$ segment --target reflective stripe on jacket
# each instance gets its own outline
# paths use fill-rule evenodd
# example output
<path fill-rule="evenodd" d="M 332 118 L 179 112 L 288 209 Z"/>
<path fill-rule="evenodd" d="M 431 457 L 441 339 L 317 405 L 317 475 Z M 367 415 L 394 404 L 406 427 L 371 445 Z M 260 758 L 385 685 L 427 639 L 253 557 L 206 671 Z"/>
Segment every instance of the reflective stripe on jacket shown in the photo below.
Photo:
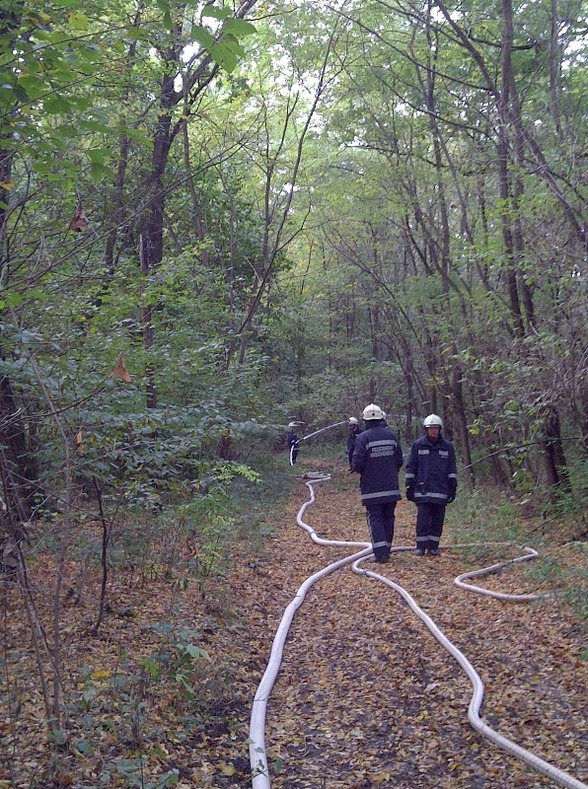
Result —
<path fill-rule="evenodd" d="M 356 438 L 351 463 L 352 470 L 361 473 L 360 487 L 362 504 L 376 503 L 390 503 L 401 499 L 398 478 L 398 472 L 404 462 L 398 437 L 394 432 L 384 425 L 365 429 Z"/>
<path fill-rule="evenodd" d="M 413 443 L 410 452 L 406 467 L 405 481 L 407 486 L 414 489 L 414 503 L 426 503 L 445 504 L 447 500 L 455 491 L 457 480 L 457 473 L 455 453 L 453 444 L 441 436 L 434 443 L 425 435 Z"/>

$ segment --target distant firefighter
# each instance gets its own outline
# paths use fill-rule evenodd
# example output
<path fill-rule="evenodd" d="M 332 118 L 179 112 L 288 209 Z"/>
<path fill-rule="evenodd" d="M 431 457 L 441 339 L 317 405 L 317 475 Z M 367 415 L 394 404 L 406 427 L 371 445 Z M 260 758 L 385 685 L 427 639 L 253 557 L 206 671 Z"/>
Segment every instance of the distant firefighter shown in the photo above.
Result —
<path fill-rule="evenodd" d="M 289 456 L 290 466 L 295 466 L 299 452 L 299 440 L 296 432 L 297 424 L 296 422 L 290 422 L 288 425 L 287 440 L 289 451 Z"/>
<path fill-rule="evenodd" d="M 359 425 L 358 419 L 354 417 L 349 417 L 348 424 L 347 451 L 350 471 L 351 469 L 351 462 L 356 438 L 362 431 Z"/>

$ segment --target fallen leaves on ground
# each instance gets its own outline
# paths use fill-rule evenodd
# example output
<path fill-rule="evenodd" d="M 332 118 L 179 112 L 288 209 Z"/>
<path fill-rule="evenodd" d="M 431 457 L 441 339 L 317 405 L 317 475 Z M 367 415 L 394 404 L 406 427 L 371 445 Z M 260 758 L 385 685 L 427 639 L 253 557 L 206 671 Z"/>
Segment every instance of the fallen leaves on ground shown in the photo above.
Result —
<path fill-rule="evenodd" d="M 294 488 L 283 517 L 261 556 L 245 543 L 236 547 L 232 571 L 201 589 L 157 576 L 141 586 L 121 570 L 113 573 L 108 597 L 110 609 L 97 638 L 89 634 L 96 601 L 65 602 L 62 679 L 64 699 L 73 701 L 52 741 L 47 741 L 47 722 L 34 664 L 27 621 L 16 589 L 5 589 L 4 654 L 0 726 L 0 787 L 164 786 L 166 778 L 181 788 L 251 786 L 247 741 L 251 703 L 265 668 L 281 615 L 306 577 L 349 552 L 345 547 L 318 547 L 296 523 L 296 513 L 310 495 L 301 480 Z M 266 742 L 273 789 L 365 789 L 389 785 L 401 789 L 544 789 L 556 784 L 479 736 L 466 721 L 472 686 L 464 673 L 393 590 L 346 567 L 317 582 L 296 614 L 285 644 L 283 662 L 267 709 Z M 399 552 L 376 571 L 402 586 L 476 667 L 486 687 L 483 717 L 495 730 L 580 780 L 588 782 L 588 662 L 579 659 L 584 648 L 582 627 L 561 598 L 517 605 L 465 592 L 451 583 L 458 574 L 497 561 L 492 549 L 444 551 L 438 559 Z M 358 480 L 336 465 L 324 465 L 334 480 L 315 484 L 316 503 L 306 510 L 304 519 L 322 538 L 367 541 L 367 529 L 356 486 Z M 158 622 L 186 628 L 186 642 L 203 652 L 196 671 L 183 679 L 199 697 L 181 694 L 182 676 L 165 683 L 152 656 L 170 647 Z M 520 565 L 476 582 L 506 593 L 532 591 L 528 570 Z M 398 505 L 395 545 L 413 545 L 415 508 L 406 501 Z M 51 600 L 38 616 L 49 616 Z M 447 529 L 442 544 L 452 543 Z M 55 568 L 42 567 L 48 578 Z"/>

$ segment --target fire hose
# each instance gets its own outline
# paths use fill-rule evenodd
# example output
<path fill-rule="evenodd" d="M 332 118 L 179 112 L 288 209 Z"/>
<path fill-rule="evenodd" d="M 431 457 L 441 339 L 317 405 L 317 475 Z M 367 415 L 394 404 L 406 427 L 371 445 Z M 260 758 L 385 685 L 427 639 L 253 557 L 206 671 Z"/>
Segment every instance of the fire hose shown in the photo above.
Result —
<path fill-rule="evenodd" d="M 349 556 L 329 564 L 305 580 L 284 613 L 275 635 L 268 663 L 254 698 L 249 731 L 249 749 L 253 789 L 270 789 L 270 778 L 265 743 L 265 720 L 268 700 L 280 668 L 285 640 L 297 609 L 301 606 L 308 591 L 316 582 L 338 569 L 351 564 L 353 571 L 385 584 L 397 592 L 426 626 L 437 640 L 461 666 L 472 684 L 473 693 L 468 709 L 468 721 L 475 730 L 501 748 L 567 789 L 588 789 L 588 785 L 578 780 L 494 730 L 480 716 L 484 695 L 484 685 L 478 673 L 466 657 L 444 634 L 404 588 L 383 576 L 360 565 L 373 554 L 371 543 L 327 540 L 319 537 L 313 528 L 302 520 L 305 510 L 315 502 L 313 483 L 330 480 L 329 474 L 306 474 L 305 479 L 311 498 L 303 504 L 297 515 L 297 524 L 308 533 L 313 542 L 323 545 L 362 548 Z M 538 555 L 534 549 L 523 547 L 526 555 L 458 576 L 454 582 L 458 587 L 474 592 L 517 602 L 536 599 L 546 595 L 507 595 L 491 591 L 466 583 L 466 579 L 496 572 L 502 567 L 530 560 Z M 392 552 L 413 551 L 413 546 L 392 547 Z M 449 546 L 449 548 L 473 547 L 469 544 Z M 512 543 L 498 543 L 502 545 L 512 545 Z"/>
<path fill-rule="evenodd" d="M 294 453 L 299 447 L 301 442 L 308 440 L 321 433 L 325 431 L 342 425 L 347 424 L 347 420 L 343 420 L 333 424 L 326 426 L 307 435 L 297 440 L 291 445 L 290 450 L 289 457 L 290 467 L 295 465 Z"/>

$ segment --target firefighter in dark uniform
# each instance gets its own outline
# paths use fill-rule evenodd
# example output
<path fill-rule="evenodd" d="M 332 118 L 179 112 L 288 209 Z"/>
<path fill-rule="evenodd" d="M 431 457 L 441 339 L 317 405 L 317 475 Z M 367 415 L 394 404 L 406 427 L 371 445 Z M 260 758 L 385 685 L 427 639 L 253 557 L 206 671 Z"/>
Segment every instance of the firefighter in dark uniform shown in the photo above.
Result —
<path fill-rule="evenodd" d="M 299 452 L 299 447 L 300 443 L 296 432 L 297 426 L 297 422 L 290 422 L 288 425 L 287 440 L 290 465 L 292 466 L 296 465 L 297 459 Z"/>
<path fill-rule="evenodd" d="M 351 463 L 356 437 L 362 432 L 357 418 L 353 417 L 349 417 L 348 424 L 347 451 L 350 471 L 351 469 Z"/>
<path fill-rule="evenodd" d="M 362 416 L 365 423 L 365 430 L 356 437 L 351 462 L 352 471 L 360 473 L 361 502 L 366 508 L 367 520 L 376 562 L 385 563 L 389 558 L 394 532 L 395 512 L 396 502 L 401 499 L 398 477 L 398 472 L 404 462 L 398 436 L 386 426 L 382 409 L 373 403 L 364 408 Z"/>
<path fill-rule="evenodd" d="M 439 545 L 444 523 L 446 505 L 454 501 L 457 488 L 457 473 L 455 453 L 452 443 L 445 439 L 441 434 L 443 423 L 441 418 L 434 413 L 425 418 L 423 425 L 426 434 L 412 444 L 406 467 L 405 479 L 407 488 L 406 493 L 407 499 L 414 502 L 417 507 L 416 534 L 416 554 L 423 557 L 428 550 L 429 555 L 439 556 Z"/>

